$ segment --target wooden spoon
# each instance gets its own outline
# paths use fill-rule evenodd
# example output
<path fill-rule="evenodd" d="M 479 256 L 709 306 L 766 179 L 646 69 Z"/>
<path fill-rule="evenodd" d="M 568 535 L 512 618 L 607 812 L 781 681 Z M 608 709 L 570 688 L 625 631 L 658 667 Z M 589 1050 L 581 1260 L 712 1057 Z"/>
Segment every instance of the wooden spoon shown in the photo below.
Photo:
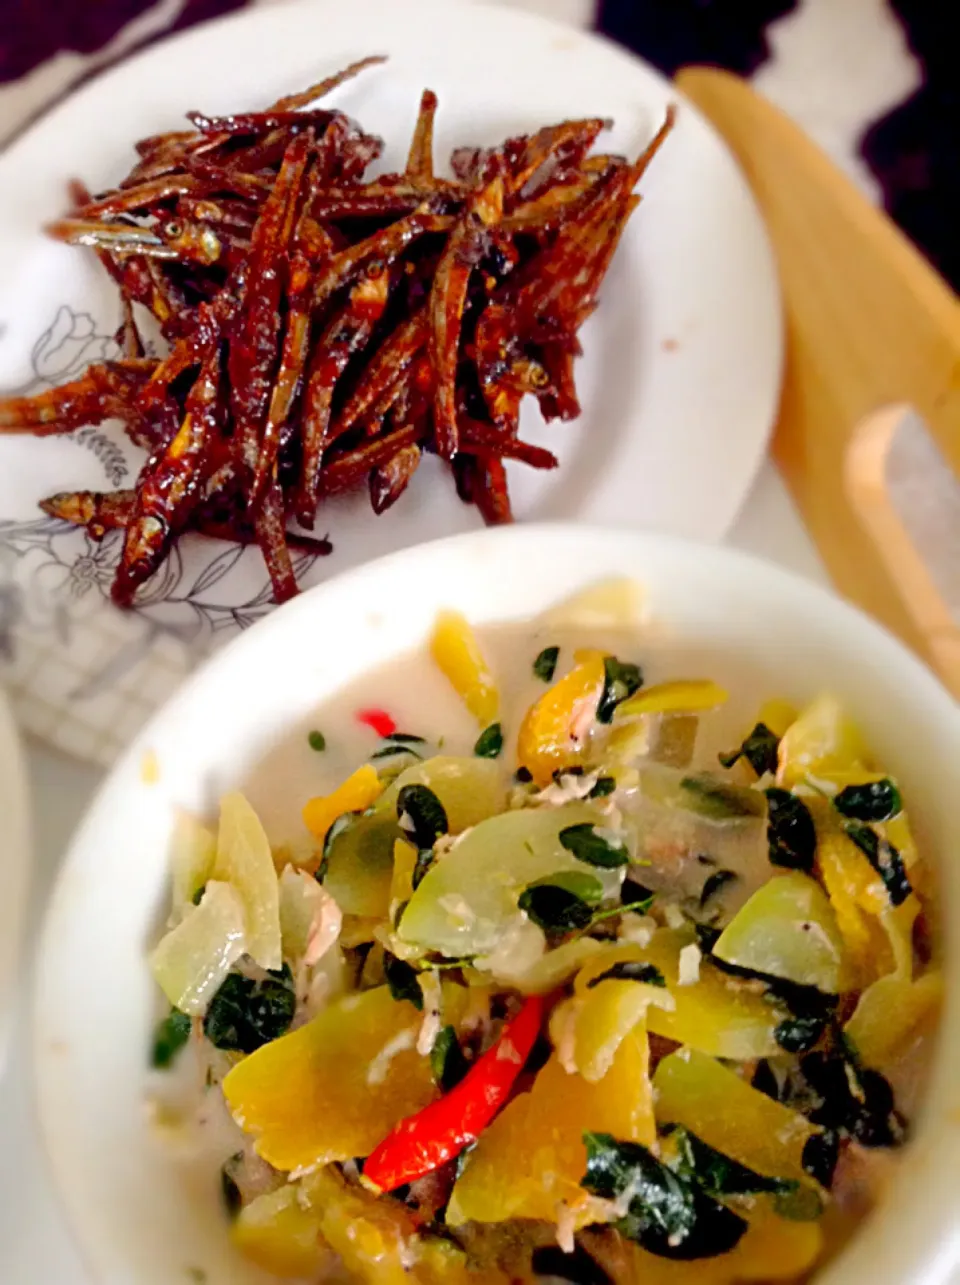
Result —
<path fill-rule="evenodd" d="M 888 492 L 886 461 L 896 430 L 911 407 L 920 414 L 956 478 L 960 479 L 960 300 L 888 218 L 873 206 L 796 125 L 736 76 L 712 69 L 684 68 L 676 84 L 712 122 L 740 162 L 764 216 L 778 262 L 787 322 L 787 358 L 781 408 L 771 449 L 837 589 L 896 633 L 937 671 L 949 690 L 960 699 L 960 629 L 903 524 Z M 953 556 L 960 560 L 960 538 Z"/>

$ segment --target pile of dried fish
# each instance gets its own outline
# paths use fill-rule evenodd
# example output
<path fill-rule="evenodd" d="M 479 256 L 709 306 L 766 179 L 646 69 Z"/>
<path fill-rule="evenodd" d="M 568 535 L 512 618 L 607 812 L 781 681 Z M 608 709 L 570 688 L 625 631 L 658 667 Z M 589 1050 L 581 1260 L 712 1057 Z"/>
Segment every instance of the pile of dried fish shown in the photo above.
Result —
<path fill-rule="evenodd" d="M 405 172 L 364 180 L 383 145 L 340 112 L 316 105 L 334 88 L 381 58 L 371 58 L 262 112 L 216 117 L 190 113 L 191 129 L 142 140 L 137 164 L 118 188 L 93 198 L 74 184 L 74 211 L 50 230 L 59 239 L 92 247 L 119 288 L 123 304 L 122 358 L 92 366 L 81 379 L 35 397 L 0 402 L 0 430 L 55 434 L 114 418 L 149 456 L 132 491 L 57 494 L 41 507 L 102 537 L 107 529 L 124 529 L 124 545 L 113 588 L 115 601 L 128 606 L 182 531 L 191 530 L 261 546 L 278 602 L 296 593 L 289 543 L 327 544 L 286 530 L 290 521 L 311 531 L 323 497 L 367 484 L 377 514 L 397 501 L 427 450 L 450 462 L 460 495 L 492 523 L 511 520 L 504 461 L 515 458 L 539 469 L 557 465 L 553 453 L 518 440 L 520 403 L 532 393 L 547 420 L 580 414 L 573 375 L 578 330 L 591 312 L 624 226 L 638 203 L 635 186 L 672 124 L 672 114 L 638 161 L 590 153 L 606 121 L 569 121 L 493 148 L 456 150 L 450 180 L 434 174 L 433 141 L 436 95 L 425 92 Z M 134 304 L 148 308 L 170 346 L 163 359 L 147 358 L 135 319 Z"/>

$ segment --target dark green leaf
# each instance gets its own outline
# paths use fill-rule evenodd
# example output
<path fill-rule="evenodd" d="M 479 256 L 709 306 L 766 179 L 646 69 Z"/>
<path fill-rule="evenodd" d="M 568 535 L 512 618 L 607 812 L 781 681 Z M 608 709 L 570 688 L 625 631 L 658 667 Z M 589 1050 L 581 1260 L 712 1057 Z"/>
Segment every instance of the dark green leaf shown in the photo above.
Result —
<path fill-rule="evenodd" d="M 809 1184 L 796 1183 L 792 1190 L 775 1194 L 774 1209 L 778 1216 L 791 1221 L 802 1222 L 816 1222 L 824 1213 L 824 1202 L 816 1188 Z"/>
<path fill-rule="evenodd" d="M 500 755 L 503 747 L 503 736 L 501 724 L 497 722 L 492 724 L 483 731 L 474 746 L 474 755 L 480 757 L 494 759 Z"/>
<path fill-rule="evenodd" d="M 526 784 L 532 781 L 532 774 L 529 769 L 522 765 L 515 771 L 515 778 L 518 783 Z"/>
<path fill-rule="evenodd" d="M 723 767 L 729 769 L 741 758 L 746 758 L 757 776 L 761 778 L 766 772 L 775 773 L 778 765 L 779 738 L 761 721 L 753 729 L 736 750 L 728 754 L 719 753 L 718 758 Z"/>
<path fill-rule="evenodd" d="M 563 829 L 559 834 L 560 844 L 576 858 L 588 864 L 603 868 L 615 868 L 628 864 L 629 856 L 626 848 L 620 840 L 611 841 L 598 832 L 597 827 L 590 823 L 580 823 Z"/>
<path fill-rule="evenodd" d="M 397 800 L 397 814 L 401 826 L 407 834 L 411 836 L 419 849 L 431 849 L 439 837 L 448 831 L 448 820 L 442 803 L 434 792 L 422 784 L 409 784 L 400 790 Z"/>
<path fill-rule="evenodd" d="M 811 1122 L 854 1138 L 865 1147 L 894 1147 L 904 1142 L 904 1126 L 895 1109 L 893 1092 L 888 1082 L 880 1073 L 861 1066 L 842 1043 L 832 1051 L 809 1053 L 801 1059 L 800 1070 L 808 1086 L 818 1100 L 817 1105 L 808 1113 Z"/>
<path fill-rule="evenodd" d="M 803 1148 L 801 1161 L 804 1171 L 828 1191 L 832 1185 L 834 1172 L 839 1158 L 839 1134 L 831 1129 L 824 1129 L 808 1138 Z"/>
<path fill-rule="evenodd" d="M 380 760 L 401 755 L 407 755 L 419 760 L 423 761 L 423 756 L 411 746 L 406 744 L 389 744 L 376 751 L 370 756 L 371 761 Z"/>
<path fill-rule="evenodd" d="M 588 797 L 592 799 L 606 797 L 612 794 L 616 788 L 616 781 L 614 777 L 610 776 L 601 776 L 596 782 L 589 793 Z"/>
<path fill-rule="evenodd" d="M 418 850 L 411 879 L 412 888 L 415 892 L 435 861 L 435 855 L 432 848 L 423 848 Z"/>
<path fill-rule="evenodd" d="M 772 786 L 764 791 L 768 804 L 768 845 L 770 862 L 777 866 L 800 870 L 809 873 L 813 870 L 817 841 L 813 818 L 806 804 L 799 798 L 788 791 Z"/>
<path fill-rule="evenodd" d="M 732 871 L 725 869 L 720 869 L 713 872 L 705 881 L 700 896 L 700 907 L 704 908 L 711 899 L 725 886 L 729 883 L 737 880 L 738 876 Z"/>
<path fill-rule="evenodd" d="M 536 677 L 547 683 L 551 682 L 554 676 L 560 652 L 559 646 L 550 646 L 540 651 L 533 664 L 533 672 Z"/>
<path fill-rule="evenodd" d="M 292 1022 L 296 1004 L 296 997 L 290 968 L 286 966 L 278 972 L 271 972 L 266 978 L 255 980 L 238 973 L 229 974 L 211 1001 L 204 1022 L 204 1034 L 219 1049 L 240 1051 L 248 1054 L 285 1034 Z"/>
<path fill-rule="evenodd" d="M 419 745 L 424 745 L 427 743 L 425 738 L 421 736 L 408 734 L 401 732 L 394 732 L 382 739 L 398 744 L 410 746 Z"/>
<path fill-rule="evenodd" d="M 653 891 L 628 875 L 624 879 L 620 891 L 621 902 L 623 906 L 633 905 L 638 902 L 649 902 L 654 896 Z"/>
<path fill-rule="evenodd" d="M 663 1130 L 673 1142 L 676 1159 L 669 1162 L 675 1170 L 696 1183 L 713 1197 L 767 1193 L 785 1193 L 794 1191 L 799 1184 L 794 1180 L 767 1178 L 737 1162 L 711 1147 L 683 1126 L 669 1125 Z"/>
<path fill-rule="evenodd" d="M 847 786 L 835 796 L 833 802 L 836 809 L 847 818 L 868 822 L 883 822 L 891 819 L 902 811 L 902 799 L 898 789 L 892 780 L 887 778 L 880 781 L 864 784 Z"/>
<path fill-rule="evenodd" d="M 195 891 L 191 900 L 193 905 L 198 906 L 202 900 L 207 887 L 205 883 Z"/>
<path fill-rule="evenodd" d="M 534 1250 L 531 1261 L 534 1275 L 569 1282 L 573 1285 L 613 1285 L 613 1279 L 580 1244 L 576 1243 L 572 1253 L 566 1253 L 557 1245 L 545 1245 Z"/>
<path fill-rule="evenodd" d="M 444 1092 L 449 1092 L 465 1075 L 469 1067 L 458 1040 L 455 1028 L 447 1024 L 436 1037 L 430 1056 L 431 1071 L 436 1084 Z"/>
<path fill-rule="evenodd" d="M 713 820 L 728 820 L 762 815 L 764 808 L 762 797 L 759 792 L 749 788 L 737 786 L 721 780 L 706 773 L 702 773 L 684 777 L 679 784 L 688 797 L 688 806 L 696 813 Z"/>
<path fill-rule="evenodd" d="M 386 981 L 393 999 L 409 1001 L 419 1011 L 423 1011 L 423 994 L 419 983 L 417 970 L 408 962 L 400 959 L 391 953 L 384 951 L 383 966 Z"/>
<path fill-rule="evenodd" d="M 603 691 L 597 708 L 596 719 L 603 724 L 610 724 L 617 706 L 636 692 L 643 685 L 643 676 L 640 667 L 631 663 L 621 663 L 615 656 L 605 656 L 604 661 L 604 669 L 605 679 Z"/>
<path fill-rule="evenodd" d="M 169 1014 L 157 1026 L 155 1031 L 151 1057 L 151 1065 L 157 1069 L 166 1069 L 170 1067 L 178 1054 L 188 1041 L 192 1026 L 191 1018 L 176 1008 L 172 1008 Z"/>
<path fill-rule="evenodd" d="M 603 886 L 597 877 L 589 873 L 573 870 L 575 871 L 559 871 L 530 883 L 529 888 L 544 887 L 555 887 L 565 890 L 591 906 L 599 904 L 603 897 Z"/>
<path fill-rule="evenodd" d="M 234 1159 L 230 1159 L 221 1169 L 221 1195 L 228 1217 L 233 1221 L 238 1215 L 242 1207 L 242 1196 L 238 1185 L 229 1171 Z"/>
<path fill-rule="evenodd" d="M 780 1091 L 776 1076 L 767 1060 L 762 1058 L 758 1063 L 751 1081 L 751 1086 L 770 1098 L 774 1101 L 779 1101 Z"/>
<path fill-rule="evenodd" d="M 605 980 L 610 979 L 635 981 L 665 988 L 666 982 L 661 970 L 652 964 L 639 961 L 625 961 L 621 960 L 588 982 L 588 989 L 595 987 Z"/>
<path fill-rule="evenodd" d="M 911 895 L 912 889 L 900 852 L 890 843 L 870 827 L 849 822 L 845 827 L 848 837 L 860 848 L 882 879 L 892 905 L 899 906 Z"/>
<path fill-rule="evenodd" d="M 539 927 L 549 934 L 560 934 L 585 928 L 592 920 L 591 906 L 573 892 L 552 882 L 539 881 L 523 890 L 518 899 L 518 906 Z"/>
<path fill-rule="evenodd" d="M 308 735 L 308 742 L 311 749 L 317 752 L 323 752 L 326 748 L 326 741 L 322 732 L 314 728 Z"/>
<path fill-rule="evenodd" d="M 827 1018 L 823 1015 L 815 1016 L 790 1017 L 779 1023 L 774 1031 L 774 1038 L 780 1048 L 789 1053 L 803 1053 L 809 1051 L 818 1041 L 823 1033 Z"/>
<path fill-rule="evenodd" d="M 608 1134 L 584 1133 L 588 1156 L 587 1171 L 580 1184 L 593 1194 L 612 1201 L 628 1190 L 633 1194 L 626 1216 L 613 1224 L 621 1234 L 637 1242 L 650 1252 L 668 1258 L 690 1260 L 716 1256 L 734 1248 L 746 1230 L 747 1224 L 743 1219 L 711 1198 L 689 1179 L 671 1171 L 640 1144 L 618 1141 Z"/>

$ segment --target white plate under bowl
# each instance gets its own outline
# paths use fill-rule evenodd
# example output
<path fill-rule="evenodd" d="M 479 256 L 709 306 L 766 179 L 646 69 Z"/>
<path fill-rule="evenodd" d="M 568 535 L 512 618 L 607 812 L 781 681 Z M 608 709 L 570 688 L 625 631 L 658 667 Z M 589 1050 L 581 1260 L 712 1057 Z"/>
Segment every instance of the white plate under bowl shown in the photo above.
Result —
<path fill-rule="evenodd" d="M 13 717 L 4 693 L 0 688 L 0 1074 L 5 1063 L 10 1017 L 14 998 L 30 870 L 29 803 L 26 776 L 20 743 Z"/>
<path fill-rule="evenodd" d="M 461 536 L 394 555 L 332 581 L 290 604 L 224 650 L 176 696 L 126 754 L 95 801 L 67 857 L 43 933 L 35 1008 L 35 1054 L 43 1135 L 66 1208 L 97 1280 L 107 1285 L 178 1285 L 191 1267 L 203 1270 L 208 1285 L 247 1285 L 258 1277 L 236 1261 L 228 1246 L 215 1174 L 196 1186 L 149 1135 L 144 1108 L 147 1057 L 156 999 L 145 956 L 168 894 L 168 849 L 176 809 L 210 812 L 219 794 L 243 781 L 272 746 L 337 689 L 394 656 L 422 645 L 440 608 L 458 608 L 477 624 L 523 620 L 606 575 L 627 575 L 644 585 L 660 654 L 666 638 L 699 653 L 706 674 L 714 661 L 721 678 L 735 657 L 748 704 L 776 693 L 799 704 L 828 687 L 839 695 L 880 759 L 901 780 L 921 844 L 940 861 L 949 996 L 928 1099 L 887 1201 L 820 1284 L 944 1285 L 960 1256 L 960 1214 L 956 1201 L 956 1150 L 960 1142 L 960 1102 L 955 1071 L 960 1051 L 960 812 L 955 805 L 957 764 L 960 760 L 960 712 L 930 674 L 897 642 L 862 615 L 815 586 L 736 552 L 657 536 L 582 527 L 533 525 Z M 160 779 L 146 785 L 141 765 L 148 752 Z"/>
<path fill-rule="evenodd" d="M 91 253 L 46 240 L 39 228 L 65 210 L 66 179 L 79 175 L 94 191 L 123 177 L 140 136 L 182 126 L 183 112 L 196 107 L 215 113 L 266 103 L 374 51 L 391 59 L 344 87 L 330 99 L 388 141 L 382 166 L 401 169 L 424 86 L 440 93 L 437 148 L 443 164 L 456 144 L 486 144 L 579 114 L 610 117 L 616 124 L 602 148 L 636 155 L 661 123 L 668 102 L 679 101 L 678 125 L 640 185 L 644 200 L 626 231 L 595 315 L 585 327 L 578 379 L 585 411 L 578 423 L 545 426 L 532 404 L 525 408 L 523 435 L 556 451 L 562 466 L 550 475 L 510 466 L 517 517 L 614 522 L 712 540 L 723 536 L 740 508 L 761 460 L 775 414 L 781 373 L 782 325 L 778 287 L 766 233 L 743 177 L 711 126 L 659 73 L 609 42 L 515 10 L 442 0 L 316 0 L 255 10 L 176 36 L 92 82 L 41 121 L 0 159 L 0 389 L 58 383 L 111 351 L 119 316 L 116 292 Z M 14 645 L 14 680 L 34 693 L 57 682 L 79 711 L 118 655 L 119 616 L 103 629 L 100 619 L 119 545 L 118 532 L 98 546 L 62 523 L 38 516 L 37 500 L 59 490 L 129 486 L 142 459 L 119 432 L 88 429 L 68 439 L 0 438 L 0 581 L 20 588 L 18 613 L 0 621 Z M 191 536 L 145 589 L 140 616 L 192 643 L 237 629 L 270 611 L 270 596 L 259 553 Z M 427 459 L 409 490 L 388 514 L 375 519 L 365 495 L 329 501 L 318 520 L 335 544 L 334 556 L 298 566 L 307 584 L 391 550 L 480 525 L 476 511 L 461 504 L 439 460 Z M 48 669 L 71 668 L 70 682 L 27 660 L 33 641 L 50 654 Z"/>

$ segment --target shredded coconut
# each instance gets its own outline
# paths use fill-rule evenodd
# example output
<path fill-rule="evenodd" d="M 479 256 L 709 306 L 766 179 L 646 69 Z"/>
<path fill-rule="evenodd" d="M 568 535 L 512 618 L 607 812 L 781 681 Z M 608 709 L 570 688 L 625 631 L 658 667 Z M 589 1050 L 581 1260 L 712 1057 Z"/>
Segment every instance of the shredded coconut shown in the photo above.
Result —
<path fill-rule="evenodd" d="M 618 934 L 619 939 L 644 948 L 648 946 L 652 940 L 657 927 L 656 921 L 650 916 L 628 912 L 621 916 Z"/>
<path fill-rule="evenodd" d="M 504 1037 L 500 1042 L 497 1048 L 496 1061 L 508 1061 L 516 1065 L 523 1065 L 523 1059 L 515 1045 L 508 1037 Z"/>
<path fill-rule="evenodd" d="M 562 773 L 559 779 L 533 795 L 531 801 L 536 804 L 544 804 L 552 806 L 562 806 L 568 803 L 581 800 L 588 796 L 599 778 L 599 771 L 588 774 Z"/>
<path fill-rule="evenodd" d="M 418 979 L 423 998 L 423 1017 L 416 1043 L 417 1052 L 422 1056 L 429 1056 L 441 1030 L 441 1016 L 442 990 L 439 975 L 435 970 L 421 972 Z"/>
<path fill-rule="evenodd" d="M 697 984 L 700 979 L 700 964 L 702 956 L 699 948 L 694 942 L 681 949 L 678 959 L 678 981 L 680 986 L 687 986 Z"/>
<path fill-rule="evenodd" d="M 685 927 L 686 919 L 679 905 L 675 902 L 666 901 L 661 907 L 664 918 L 668 927 L 675 930 Z"/>
<path fill-rule="evenodd" d="M 366 1078 L 368 1086 L 376 1086 L 381 1084 L 385 1081 L 393 1058 L 400 1053 L 414 1048 L 416 1043 L 415 1031 L 409 1028 L 401 1031 L 389 1041 L 375 1056 L 371 1061 L 368 1067 Z"/>
<path fill-rule="evenodd" d="M 556 1227 L 556 1237 L 558 1246 L 564 1254 L 573 1254 L 575 1250 L 576 1211 L 565 1202 L 561 1201 L 557 1206 Z"/>

